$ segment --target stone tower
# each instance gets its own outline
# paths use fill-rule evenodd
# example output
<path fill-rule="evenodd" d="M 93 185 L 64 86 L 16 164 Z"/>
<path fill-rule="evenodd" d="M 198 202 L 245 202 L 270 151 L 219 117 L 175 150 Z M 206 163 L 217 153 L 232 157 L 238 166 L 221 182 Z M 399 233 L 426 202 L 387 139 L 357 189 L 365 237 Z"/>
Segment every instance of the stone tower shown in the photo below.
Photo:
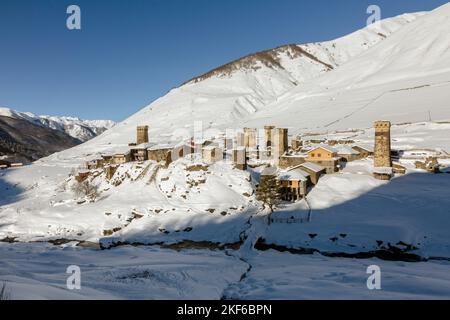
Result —
<path fill-rule="evenodd" d="M 244 128 L 244 146 L 247 148 L 256 148 L 257 144 L 257 130 L 253 128 Z"/>
<path fill-rule="evenodd" d="M 271 147 L 273 142 L 273 130 L 276 128 L 273 126 L 264 126 L 265 136 L 265 147 Z"/>
<path fill-rule="evenodd" d="M 149 142 L 148 131 L 149 127 L 147 126 L 138 126 L 137 129 L 137 145 L 144 143 L 148 143 Z"/>
<path fill-rule="evenodd" d="M 275 152 L 277 152 L 278 156 L 282 156 L 287 150 L 288 152 L 288 129 L 284 128 L 277 128 L 275 132 L 275 138 L 273 143 L 275 148 L 276 148 Z"/>
<path fill-rule="evenodd" d="M 232 159 L 234 164 L 237 169 L 242 170 L 247 170 L 247 162 L 246 151 L 245 147 L 239 147 L 233 150 Z"/>
<path fill-rule="evenodd" d="M 374 123 L 375 133 L 374 161 L 374 167 L 392 167 L 391 152 L 391 137 L 390 133 L 391 123 L 388 121 L 378 121 Z"/>

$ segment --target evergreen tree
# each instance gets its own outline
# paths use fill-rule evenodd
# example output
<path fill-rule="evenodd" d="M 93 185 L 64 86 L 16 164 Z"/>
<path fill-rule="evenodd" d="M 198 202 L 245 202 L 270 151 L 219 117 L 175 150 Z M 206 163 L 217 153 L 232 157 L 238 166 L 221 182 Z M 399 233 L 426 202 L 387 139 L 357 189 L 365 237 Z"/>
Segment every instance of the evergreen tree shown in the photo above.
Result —
<path fill-rule="evenodd" d="M 256 196 L 257 200 L 262 202 L 264 208 L 269 207 L 272 213 L 274 212 L 274 208 L 280 201 L 281 196 L 280 192 L 280 188 L 277 180 L 275 175 L 261 175 L 260 183 L 257 190 Z"/>

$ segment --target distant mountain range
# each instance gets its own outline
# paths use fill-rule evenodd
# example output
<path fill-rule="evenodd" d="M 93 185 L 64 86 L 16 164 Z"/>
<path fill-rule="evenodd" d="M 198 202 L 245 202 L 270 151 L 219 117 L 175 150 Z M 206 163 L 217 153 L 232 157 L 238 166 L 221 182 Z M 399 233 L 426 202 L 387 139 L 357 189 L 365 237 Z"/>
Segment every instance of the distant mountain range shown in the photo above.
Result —
<path fill-rule="evenodd" d="M 0 162 L 4 163 L 17 162 L 30 162 L 49 155 L 75 146 L 93 138 L 115 125 L 114 121 L 104 120 L 84 120 L 77 118 L 70 117 L 38 116 L 31 113 L 20 112 L 7 108 L 0 108 Z"/>
<path fill-rule="evenodd" d="M 7 108 L 0 108 L 0 116 L 4 116 L 16 119 L 25 120 L 36 125 L 38 125 L 63 132 L 74 138 L 84 142 L 93 138 L 114 126 L 116 122 L 109 120 L 85 120 L 74 117 L 41 116 L 39 116 L 29 112 L 21 112 Z"/>

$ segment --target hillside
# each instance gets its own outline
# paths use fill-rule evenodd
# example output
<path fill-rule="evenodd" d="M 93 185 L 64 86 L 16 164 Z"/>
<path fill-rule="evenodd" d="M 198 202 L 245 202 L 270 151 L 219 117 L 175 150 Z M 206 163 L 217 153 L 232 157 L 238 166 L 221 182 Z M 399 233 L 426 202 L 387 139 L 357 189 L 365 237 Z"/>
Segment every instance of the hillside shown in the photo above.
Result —
<path fill-rule="evenodd" d="M 60 131 L 33 124 L 25 120 L 16 119 L 9 117 L 0 116 L 0 152 L 3 160 L 10 162 L 31 162 L 59 151 L 70 148 L 81 143 L 80 141 Z"/>
<path fill-rule="evenodd" d="M 167 94 L 116 126 L 105 135 L 67 153 L 58 155 L 61 160 L 66 154 L 69 159 L 78 154 L 90 154 L 103 150 L 112 150 L 117 147 L 125 146 L 134 139 L 136 125 L 149 124 L 151 141 L 166 141 L 173 131 L 182 129 L 192 131 L 195 121 L 202 121 L 203 129 L 216 128 L 239 127 L 253 119 L 259 119 L 267 112 L 271 111 L 270 120 L 263 119 L 255 121 L 255 125 L 261 126 L 271 121 L 276 125 L 283 125 L 282 118 L 295 120 L 291 113 L 286 118 L 279 105 L 285 95 L 294 90 L 302 87 L 314 79 L 324 77 L 348 63 L 352 58 L 360 55 L 386 41 L 405 26 L 412 23 L 424 15 L 424 13 L 402 15 L 384 20 L 380 30 L 365 28 L 344 37 L 329 42 L 284 46 L 248 56 L 227 64 L 189 81 L 180 87 L 172 90 Z M 303 119 L 308 120 L 302 113 Z"/>
<path fill-rule="evenodd" d="M 73 117 L 41 116 L 33 115 L 35 114 L 28 112 L 21 112 L 7 108 L 0 108 L 0 116 L 10 117 L 11 118 L 24 120 L 36 125 L 38 125 L 63 132 L 74 138 L 84 142 L 91 139 L 116 125 L 115 122 L 108 120 L 84 120 Z"/>

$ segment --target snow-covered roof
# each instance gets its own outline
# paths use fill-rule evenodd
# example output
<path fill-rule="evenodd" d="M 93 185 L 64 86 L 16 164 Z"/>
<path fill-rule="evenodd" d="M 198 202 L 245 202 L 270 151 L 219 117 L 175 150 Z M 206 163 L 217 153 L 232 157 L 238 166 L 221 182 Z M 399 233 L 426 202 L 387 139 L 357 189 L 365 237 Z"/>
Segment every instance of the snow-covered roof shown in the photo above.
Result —
<path fill-rule="evenodd" d="M 288 181 L 307 181 L 309 176 L 310 176 L 308 173 L 300 169 L 296 168 L 289 171 L 284 171 L 279 173 L 278 178 L 278 179 Z"/>
<path fill-rule="evenodd" d="M 349 155 L 355 155 L 359 154 L 359 152 L 351 147 L 352 146 L 346 145 L 339 145 L 334 148 L 336 149 L 338 154 Z"/>
<path fill-rule="evenodd" d="M 277 169 L 276 167 L 267 167 L 262 170 L 261 175 L 276 175 L 278 170 Z"/>
<path fill-rule="evenodd" d="M 374 167 L 373 172 L 373 173 L 384 174 L 392 174 L 393 172 L 393 168 L 391 167 Z"/>
<path fill-rule="evenodd" d="M 175 146 L 175 144 L 171 144 L 165 143 L 167 144 L 155 144 L 148 148 L 146 149 L 151 151 L 154 150 L 169 149 L 173 149 Z"/>
<path fill-rule="evenodd" d="M 292 153 L 290 154 L 285 154 L 281 157 L 299 158 L 306 158 L 307 156 L 307 154 L 303 153 Z"/>
<path fill-rule="evenodd" d="M 144 143 L 134 146 L 130 147 L 130 149 L 147 149 L 155 145 L 154 143 Z"/>
<path fill-rule="evenodd" d="M 204 146 L 203 150 L 211 151 L 219 148 L 218 146 L 214 145 L 209 145 L 205 147 Z"/>
<path fill-rule="evenodd" d="M 332 153 L 337 153 L 337 151 L 334 147 L 327 145 L 318 145 L 316 146 L 315 146 L 310 150 L 307 152 L 309 153 L 318 149 L 321 148 L 328 151 Z"/>
<path fill-rule="evenodd" d="M 317 164 L 310 162 L 306 162 L 302 164 L 301 163 L 300 167 L 303 167 L 317 173 L 318 172 L 325 170 L 325 168 Z"/>
<path fill-rule="evenodd" d="M 358 147 L 365 150 L 369 152 L 373 152 L 374 150 L 373 146 L 358 143 L 358 144 L 353 145 L 352 148 Z"/>

